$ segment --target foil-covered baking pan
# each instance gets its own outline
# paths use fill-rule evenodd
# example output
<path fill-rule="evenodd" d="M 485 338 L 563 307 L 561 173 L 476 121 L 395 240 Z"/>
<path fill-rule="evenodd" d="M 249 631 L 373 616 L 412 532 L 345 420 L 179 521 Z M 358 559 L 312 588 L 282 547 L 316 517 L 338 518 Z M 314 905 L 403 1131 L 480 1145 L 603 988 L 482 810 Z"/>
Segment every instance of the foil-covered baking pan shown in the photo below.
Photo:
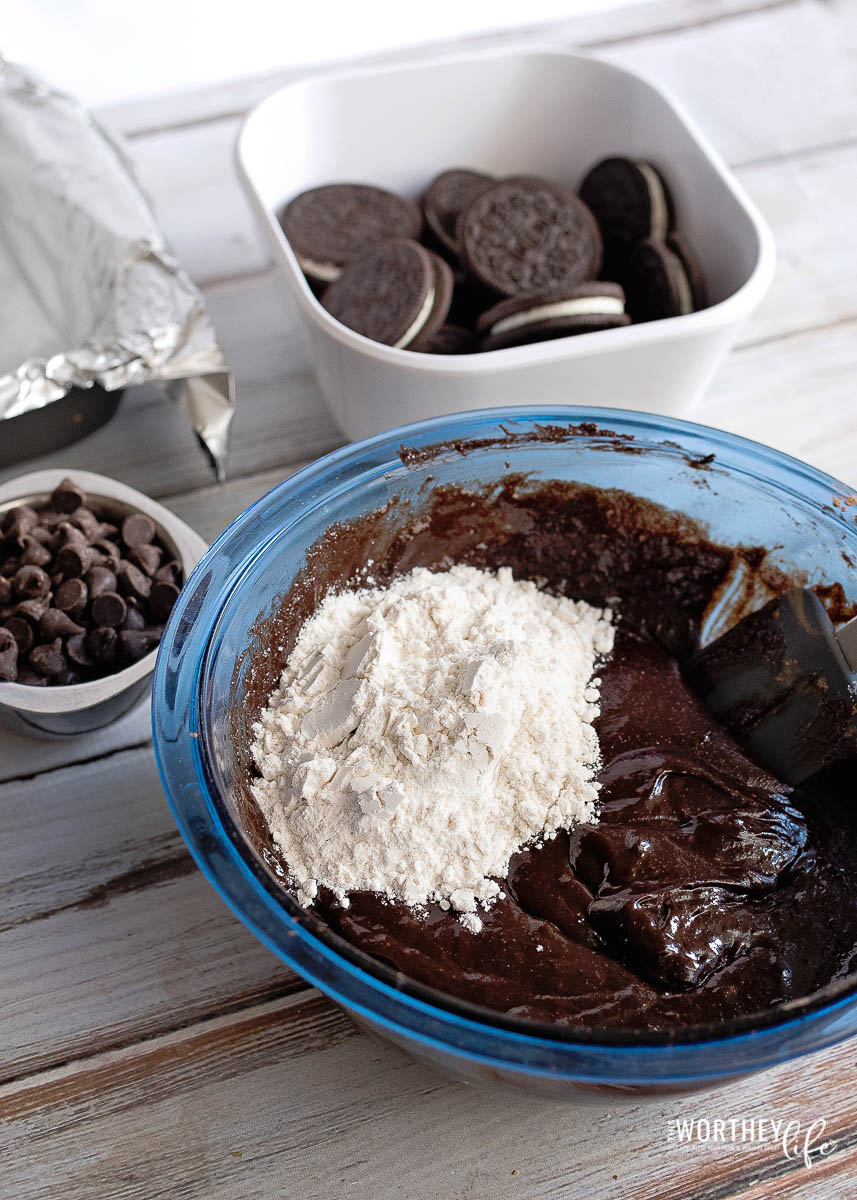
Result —
<path fill-rule="evenodd" d="M 166 244 L 122 146 L 80 102 L 42 82 L 29 70 L 0 58 L 0 465 L 57 449 L 110 419 L 122 390 L 151 380 L 166 384 L 182 406 L 221 479 L 225 468 L 228 430 L 234 408 L 233 385 L 200 293 Z"/>

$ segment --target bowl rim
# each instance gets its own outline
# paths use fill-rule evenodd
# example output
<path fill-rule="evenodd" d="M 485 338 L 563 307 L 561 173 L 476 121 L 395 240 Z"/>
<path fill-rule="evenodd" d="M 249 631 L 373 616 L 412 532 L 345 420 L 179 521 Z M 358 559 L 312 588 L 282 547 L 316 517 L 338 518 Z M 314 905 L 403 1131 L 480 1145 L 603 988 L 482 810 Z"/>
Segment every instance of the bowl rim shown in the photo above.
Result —
<path fill-rule="evenodd" d="M 466 377 L 528 367 L 538 362 L 580 358 L 592 353 L 652 344 L 714 330 L 743 317 L 756 306 L 772 283 L 776 254 L 773 234 L 754 202 L 680 100 L 669 89 L 642 71 L 591 54 L 542 41 L 520 42 L 505 46 L 440 54 L 411 63 L 371 65 L 316 72 L 278 88 L 251 109 L 242 122 L 233 148 L 237 174 L 281 264 L 287 268 L 293 291 L 303 312 L 323 334 L 375 361 L 419 373 Z M 249 144 L 255 126 L 264 123 L 269 108 L 274 108 L 285 93 L 324 88 L 367 78 L 386 78 L 452 65 L 465 65 L 495 59 L 510 59 L 539 56 L 593 64 L 608 73 L 629 78 L 660 97 L 684 126 L 701 155 L 727 188 L 751 227 L 756 240 L 755 261 L 744 282 L 725 298 L 699 311 L 661 320 L 474 354 L 456 355 L 430 355 L 384 345 L 346 327 L 330 315 L 313 294 L 273 209 L 269 207 L 256 184 Z"/>
<path fill-rule="evenodd" d="M 186 581 L 208 548 L 208 543 L 184 522 L 161 504 L 122 482 L 93 472 L 71 468 L 48 468 L 19 476 L 0 484 L 0 514 L 16 503 L 47 496 L 66 477 L 84 488 L 88 500 L 115 501 L 131 506 L 150 517 L 175 546 L 180 556 Z M 43 688 L 11 682 L 0 682 L 0 705 L 17 711 L 46 715 L 56 715 L 85 710 L 119 694 L 153 672 L 157 655 L 157 647 L 136 662 L 115 673 L 97 679 L 64 686 Z"/>
<path fill-rule="evenodd" d="M 336 971 L 358 979 L 369 989 L 445 1025 L 455 1021 L 476 1033 L 501 1032 L 527 1044 L 569 1049 L 574 1046 L 627 1051 L 687 1050 L 751 1042 L 766 1032 L 784 1031 L 810 1019 L 831 1014 L 857 996 L 857 975 L 834 982 L 806 996 L 724 1022 L 697 1023 L 659 1032 L 632 1029 L 570 1026 L 515 1017 L 452 996 L 407 978 L 352 946 L 294 900 L 261 861 L 225 807 L 202 753 L 206 733 L 199 717 L 201 687 L 219 617 L 247 561 L 230 573 L 228 589 L 220 593 L 210 626 L 191 629 L 188 636 L 203 640 L 192 660 L 184 647 L 181 661 L 194 672 L 190 710 L 182 715 L 189 724 L 189 737 L 161 736 L 158 720 L 159 695 L 181 619 L 181 598 L 168 622 L 158 653 L 152 703 L 154 748 L 161 781 L 176 823 L 204 875 L 240 920 L 278 956 L 295 965 L 286 950 L 247 913 L 245 892 L 236 895 L 227 889 L 213 864 L 223 864 L 223 845 L 212 854 L 211 835 L 186 820 L 171 786 L 167 755 L 184 753 L 192 766 L 197 787 L 218 824 L 219 842 L 225 843 L 242 880 L 263 891 L 267 910 L 290 937 L 300 937 Z M 694 442 L 702 455 L 724 449 L 740 460 L 752 458 L 757 473 L 761 462 L 783 477 L 797 476 L 829 495 L 853 495 L 854 491 L 833 477 L 788 454 L 735 434 L 669 416 L 600 407 L 563 405 L 501 407 L 450 414 L 394 428 L 340 448 L 289 476 L 241 513 L 213 544 L 186 585 L 185 598 L 193 596 L 194 582 L 240 528 L 250 522 L 273 495 L 291 494 L 322 475 L 388 447 L 391 460 L 410 437 L 438 434 L 438 443 L 454 438 L 457 427 L 476 422 L 502 429 L 519 421 L 535 427 L 557 423 L 571 425 L 595 423 L 596 428 L 581 439 L 616 441 L 611 425 L 632 425 L 690 461 Z M 343 993 L 302 964 L 294 969 L 344 1006 L 401 1032 L 402 1027 Z M 405 1035 L 432 1042 L 432 1036 L 405 1027 Z M 839 1038 L 832 1034 L 810 1049 L 819 1049 Z M 664 441 L 675 435 L 685 438 L 685 446 Z M 740 1067 L 723 1067 L 722 1075 L 740 1073 Z M 197 619 L 212 602 L 207 593 Z M 447 1052 L 457 1048 L 439 1042 Z"/>

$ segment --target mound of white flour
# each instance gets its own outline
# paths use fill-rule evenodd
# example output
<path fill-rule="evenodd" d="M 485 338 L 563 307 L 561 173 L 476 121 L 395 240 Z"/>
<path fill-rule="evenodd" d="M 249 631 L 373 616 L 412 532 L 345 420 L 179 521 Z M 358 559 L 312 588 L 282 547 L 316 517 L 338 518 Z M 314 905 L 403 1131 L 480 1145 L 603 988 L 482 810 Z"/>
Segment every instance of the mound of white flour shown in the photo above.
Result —
<path fill-rule="evenodd" d="M 502 568 L 496 574 L 461 565 L 440 573 L 418 568 L 385 587 L 330 594 L 302 628 L 278 686 L 254 727 L 253 757 L 260 773 L 252 791 L 290 868 L 301 904 L 310 904 L 322 884 L 346 904 L 349 890 L 372 890 L 417 906 L 432 900 L 459 911 L 468 929 L 481 928 L 476 903 L 493 901 L 514 852 L 594 815 L 599 748 L 592 722 L 599 712 L 597 662 L 613 648 L 611 613 L 546 593 Z"/>

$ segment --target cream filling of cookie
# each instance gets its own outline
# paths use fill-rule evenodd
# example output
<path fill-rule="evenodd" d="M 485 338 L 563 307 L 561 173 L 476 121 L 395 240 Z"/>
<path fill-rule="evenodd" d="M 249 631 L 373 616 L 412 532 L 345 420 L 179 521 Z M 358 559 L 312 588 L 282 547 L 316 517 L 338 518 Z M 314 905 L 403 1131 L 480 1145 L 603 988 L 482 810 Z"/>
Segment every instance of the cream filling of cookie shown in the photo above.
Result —
<path fill-rule="evenodd" d="M 664 189 L 656 170 L 646 163 L 641 161 L 636 161 L 636 165 L 643 177 L 649 194 L 651 218 L 651 226 L 650 237 L 659 241 L 663 241 L 668 231 L 669 221 L 669 214 Z"/>
<path fill-rule="evenodd" d="M 692 292 L 686 271 L 677 255 L 673 254 L 675 262 L 675 270 L 673 278 L 681 315 L 691 314 L 694 310 L 694 306 Z"/>
<path fill-rule="evenodd" d="M 435 290 L 433 286 L 428 291 L 417 316 L 403 336 L 393 344 L 393 348 L 406 348 L 416 337 L 425 325 L 432 311 L 435 301 Z"/>
<path fill-rule="evenodd" d="M 341 276 L 343 269 L 335 264 L 330 264 L 320 263 L 310 259 L 297 255 L 298 261 L 300 266 L 305 273 L 322 282 L 331 282 L 337 279 Z"/>
<path fill-rule="evenodd" d="M 492 336 L 516 329 L 534 322 L 570 316 L 587 315 L 621 315 L 625 311 L 623 301 L 615 297 L 605 296 L 584 297 L 548 303 L 503 318 L 489 328 Z"/>

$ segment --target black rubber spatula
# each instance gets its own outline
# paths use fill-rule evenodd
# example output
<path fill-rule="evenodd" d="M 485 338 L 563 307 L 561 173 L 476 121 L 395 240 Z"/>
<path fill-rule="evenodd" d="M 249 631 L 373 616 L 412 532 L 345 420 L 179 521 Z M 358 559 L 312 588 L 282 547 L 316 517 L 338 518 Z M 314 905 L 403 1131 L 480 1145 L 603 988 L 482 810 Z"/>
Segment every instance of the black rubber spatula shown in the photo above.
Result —
<path fill-rule="evenodd" d="M 835 630 L 819 598 L 809 590 L 796 587 L 744 619 L 692 657 L 685 666 L 686 678 L 710 710 L 733 734 L 752 757 L 785 782 L 798 785 L 837 761 L 857 755 L 857 617 Z"/>

